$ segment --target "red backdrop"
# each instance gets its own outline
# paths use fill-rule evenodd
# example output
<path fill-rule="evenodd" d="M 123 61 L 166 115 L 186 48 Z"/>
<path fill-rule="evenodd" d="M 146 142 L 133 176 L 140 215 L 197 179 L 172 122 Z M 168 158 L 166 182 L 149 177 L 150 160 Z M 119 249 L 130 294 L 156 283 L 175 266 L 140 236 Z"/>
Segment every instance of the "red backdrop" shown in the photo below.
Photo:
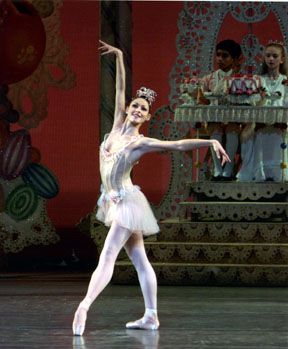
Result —
<path fill-rule="evenodd" d="M 169 104 L 168 97 L 170 91 L 169 82 L 169 75 L 176 60 L 176 36 L 178 32 L 177 23 L 179 13 L 183 8 L 183 2 L 152 1 L 154 2 L 133 2 L 133 69 L 133 92 L 143 85 L 154 89 L 158 94 L 157 99 L 153 106 L 153 112 L 160 106 Z M 162 196 L 166 192 L 170 176 L 170 168 L 169 155 L 155 153 L 147 155 L 142 159 L 139 165 L 134 168 L 133 177 L 133 181 L 139 185 L 147 196 L 150 201 L 156 204 L 160 201 Z M 145 133 L 145 127 L 142 132 Z"/>
<path fill-rule="evenodd" d="M 32 130 L 33 144 L 41 149 L 43 161 L 58 176 L 61 186 L 61 192 L 58 197 L 49 201 L 49 214 L 57 227 L 65 227 L 74 226 L 79 220 L 93 209 L 99 193 L 99 174 L 98 159 L 99 135 L 99 60 L 97 51 L 99 34 L 99 11 L 100 1 L 65 0 L 61 12 L 61 25 L 63 38 L 70 49 L 68 61 L 76 75 L 77 82 L 75 87 L 68 91 L 49 88 L 49 114 L 46 120 L 36 129 Z M 176 36 L 178 32 L 177 23 L 179 13 L 183 7 L 183 1 L 132 1 L 133 35 L 133 91 L 142 86 L 151 87 L 157 91 L 158 97 L 153 110 L 168 103 L 169 85 L 169 75 L 176 58 Z M 139 184 L 152 202 L 157 203 L 165 191 L 169 180 L 169 165 L 168 156 L 156 154 L 150 154 L 143 158 L 141 162 L 135 169 L 133 178 L 135 183 Z M 230 16 L 226 16 L 224 25 L 219 34 L 219 40 L 229 37 L 240 40 L 243 33 L 247 33 L 247 25 L 235 25 L 235 20 Z M 254 30 L 264 35 L 263 41 L 270 39 L 263 28 L 267 23 L 253 25 Z M 231 33 L 231 28 L 235 28 L 235 33 Z M 268 21 L 275 20 L 273 15 Z"/>
<path fill-rule="evenodd" d="M 95 204 L 99 189 L 99 170 L 97 153 L 99 142 L 99 68 L 98 49 L 99 27 L 99 1 L 65 1 L 61 10 L 61 27 L 62 35 L 70 51 L 67 61 L 71 66 L 76 75 L 76 86 L 72 89 L 67 91 L 53 88 L 49 88 L 49 105 L 48 116 L 37 129 L 31 131 L 33 144 L 41 150 L 43 164 L 47 165 L 58 177 L 62 192 L 54 199 L 48 201 L 48 212 L 56 227 L 66 227 L 73 226 L 85 215 L 90 212 Z"/>

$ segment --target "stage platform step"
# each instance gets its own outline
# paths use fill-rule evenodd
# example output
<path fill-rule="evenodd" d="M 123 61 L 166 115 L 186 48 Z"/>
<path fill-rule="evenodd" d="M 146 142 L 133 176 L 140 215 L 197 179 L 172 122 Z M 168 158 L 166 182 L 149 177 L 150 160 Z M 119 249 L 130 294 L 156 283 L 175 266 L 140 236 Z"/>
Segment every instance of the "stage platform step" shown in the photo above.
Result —
<path fill-rule="evenodd" d="M 193 224 L 198 225 L 202 224 L 209 225 L 221 224 L 224 225 L 232 225 L 230 224 L 242 226 L 246 224 L 250 226 L 254 226 L 259 225 L 259 222 L 234 222 L 224 221 L 218 222 L 212 221 L 206 220 L 208 221 L 202 221 L 192 220 L 188 218 L 175 217 L 171 217 L 171 218 L 164 219 L 159 222 L 161 226 L 164 225 L 189 225 Z M 276 218 L 270 221 L 262 222 L 260 223 L 264 225 L 269 225 L 271 224 L 281 226 L 288 224 L 288 222 L 283 222 Z"/>
<path fill-rule="evenodd" d="M 153 239 L 159 241 L 179 241 L 202 242 L 236 242 L 240 243 L 244 242 L 261 243 L 288 243 L 288 225 L 286 221 L 280 222 L 276 219 L 273 221 L 247 222 L 207 221 L 191 221 L 191 219 L 170 218 L 160 222 L 161 233 L 146 240 Z"/>
<path fill-rule="evenodd" d="M 146 242 L 145 245 L 146 252 L 150 261 L 168 263 L 174 262 L 193 263 L 225 263 L 228 265 L 241 264 L 254 265 L 263 264 L 288 265 L 288 243 L 214 243 L 208 242 L 204 243 L 194 242 Z M 123 251 L 117 259 L 128 260 L 127 254 Z"/>
<path fill-rule="evenodd" d="M 243 206 L 254 207 L 265 207 L 274 206 L 286 208 L 288 207 L 288 202 L 270 202 L 272 201 L 266 202 L 235 202 L 227 201 L 229 202 L 223 201 L 219 202 L 218 200 L 217 204 L 223 208 L 230 206 L 236 206 L 240 208 Z M 181 201 L 180 204 L 182 205 L 191 206 L 214 206 L 216 202 L 212 201 L 208 202 L 204 201 Z"/>
<path fill-rule="evenodd" d="M 187 185 L 191 190 L 197 198 L 204 198 L 205 200 L 209 200 L 216 198 L 223 200 L 229 199 L 238 201 L 249 200 L 254 201 L 259 200 L 282 201 L 286 199 L 288 194 L 288 182 L 257 182 L 253 183 L 249 182 L 234 182 L 236 181 L 226 182 L 200 181 L 198 182 L 188 182 Z"/>
<path fill-rule="evenodd" d="M 288 286 L 288 271 L 287 264 L 278 265 L 274 264 L 269 265 L 257 264 L 253 265 L 245 264 L 239 264 L 215 263 L 211 264 L 207 263 L 181 263 L 173 262 L 169 263 L 151 262 L 156 273 L 159 284 L 163 285 L 167 284 L 172 285 L 212 285 L 223 286 L 227 285 L 256 286 Z M 125 284 L 138 284 L 137 274 L 134 267 L 130 262 L 122 261 L 118 261 L 115 266 L 115 270 L 113 280 L 114 283 Z"/>
<path fill-rule="evenodd" d="M 187 211 L 183 214 L 187 217 L 191 217 L 194 220 L 210 220 L 219 221 L 223 220 L 234 221 L 243 221 L 268 220 L 272 218 L 278 218 L 287 221 L 288 213 L 288 202 L 247 202 L 243 201 L 239 202 L 223 201 L 219 202 L 211 201 L 183 201 L 179 203 Z"/>

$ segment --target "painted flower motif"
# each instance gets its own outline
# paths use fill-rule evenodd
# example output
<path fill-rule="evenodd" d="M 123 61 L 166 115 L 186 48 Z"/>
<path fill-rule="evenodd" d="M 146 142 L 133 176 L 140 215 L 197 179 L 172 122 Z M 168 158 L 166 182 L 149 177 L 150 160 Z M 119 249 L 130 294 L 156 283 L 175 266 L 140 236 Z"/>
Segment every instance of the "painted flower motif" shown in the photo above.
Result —
<path fill-rule="evenodd" d="M 189 37 L 184 36 L 180 38 L 179 43 L 178 45 L 180 50 L 185 50 L 186 53 L 192 52 L 193 48 L 195 48 L 196 47 L 198 42 L 199 42 L 199 39 L 198 35 L 192 35 Z"/>
<path fill-rule="evenodd" d="M 231 13 L 231 14 L 235 19 L 239 21 L 248 23 L 252 23 L 264 20 L 267 16 L 270 11 L 270 10 L 269 6 L 268 6 L 262 2 L 258 3 L 254 1 L 252 5 L 251 2 L 236 2 L 230 5 Z"/>
<path fill-rule="evenodd" d="M 13 104 L 14 108 L 20 112 L 21 117 L 17 123 L 26 129 L 35 128 L 47 117 L 48 93 L 48 88 L 52 86 L 67 90 L 75 85 L 76 77 L 69 64 L 66 63 L 66 59 L 69 52 L 60 32 L 60 13 L 61 1 L 37 1 L 28 1 L 33 2 L 33 6 L 35 6 L 41 16 L 46 32 L 46 47 L 44 55 L 37 69 L 27 78 L 11 85 L 9 91 L 9 98 Z M 16 58 L 19 64 L 25 64 L 33 60 L 37 50 L 33 46 L 29 46 L 22 49 Z M 26 108 L 27 105 L 32 105 L 32 108 Z"/>
<path fill-rule="evenodd" d="M 202 17 L 208 16 L 210 15 L 212 10 L 212 6 L 211 3 L 207 2 L 196 2 L 192 1 L 194 2 L 188 2 L 186 6 L 187 9 L 190 15 L 198 19 Z"/>

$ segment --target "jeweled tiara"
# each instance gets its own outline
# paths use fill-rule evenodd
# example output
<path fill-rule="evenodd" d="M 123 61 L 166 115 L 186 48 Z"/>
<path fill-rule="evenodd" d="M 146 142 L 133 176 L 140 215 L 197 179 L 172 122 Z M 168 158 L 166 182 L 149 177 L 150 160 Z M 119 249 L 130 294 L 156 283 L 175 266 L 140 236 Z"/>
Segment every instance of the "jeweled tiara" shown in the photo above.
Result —
<path fill-rule="evenodd" d="M 136 96 L 139 98 L 143 98 L 147 100 L 150 106 L 153 102 L 154 102 L 157 95 L 157 93 L 151 89 L 145 87 L 141 87 L 138 91 L 137 89 Z"/>
<path fill-rule="evenodd" d="M 280 45 L 284 47 L 285 46 L 283 41 L 273 40 L 272 39 L 268 41 L 268 45 L 274 45 L 272 44 Z"/>

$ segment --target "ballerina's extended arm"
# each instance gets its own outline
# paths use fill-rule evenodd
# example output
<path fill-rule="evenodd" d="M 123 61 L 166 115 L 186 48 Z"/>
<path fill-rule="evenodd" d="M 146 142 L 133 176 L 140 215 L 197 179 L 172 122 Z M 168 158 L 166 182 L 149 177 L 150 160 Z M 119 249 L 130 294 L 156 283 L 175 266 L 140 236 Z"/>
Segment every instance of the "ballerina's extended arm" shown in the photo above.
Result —
<path fill-rule="evenodd" d="M 227 162 L 232 162 L 222 146 L 217 140 L 187 139 L 180 140 L 174 141 L 164 141 L 152 138 L 145 137 L 138 141 L 138 145 L 134 151 L 133 157 L 136 161 L 143 155 L 150 152 L 154 152 L 166 150 L 171 151 L 187 151 L 198 148 L 212 146 L 218 158 L 222 158 L 222 166 Z"/>
<path fill-rule="evenodd" d="M 99 39 L 100 44 L 99 51 L 101 52 L 101 56 L 112 53 L 116 55 L 116 88 L 115 103 L 114 120 L 112 130 L 119 127 L 123 124 L 125 117 L 124 112 L 125 114 L 125 96 L 126 80 L 125 69 L 123 59 L 123 54 L 121 50 L 104 42 Z"/>

